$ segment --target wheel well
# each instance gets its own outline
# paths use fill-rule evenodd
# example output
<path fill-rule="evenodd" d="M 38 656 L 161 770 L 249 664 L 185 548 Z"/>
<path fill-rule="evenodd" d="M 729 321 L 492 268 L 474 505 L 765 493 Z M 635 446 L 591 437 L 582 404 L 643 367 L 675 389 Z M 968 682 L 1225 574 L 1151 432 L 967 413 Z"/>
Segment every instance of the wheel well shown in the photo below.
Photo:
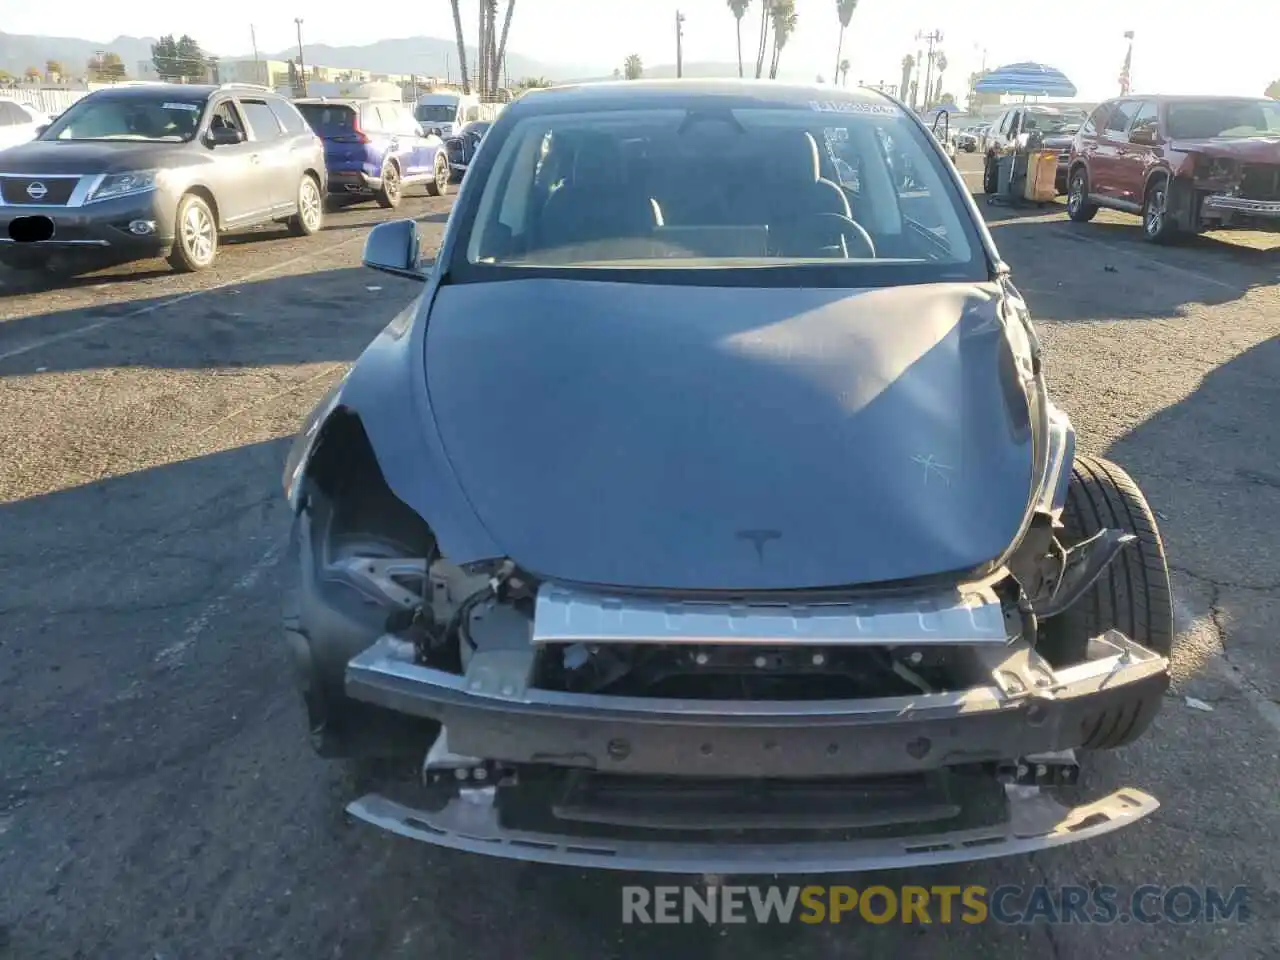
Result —
<path fill-rule="evenodd" d="M 325 423 L 307 464 L 303 490 L 314 486 L 331 502 L 335 511 L 335 527 L 367 533 L 384 533 L 407 545 L 421 546 L 425 557 L 434 543 L 434 536 L 425 520 L 393 494 L 386 482 L 366 433 L 357 414 L 340 406 Z"/>
<path fill-rule="evenodd" d="M 1068 180 L 1075 175 L 1075 173 L 1081 170 L 1085 170 L 1086 177 L 1088 173 L 1086 164 L 1081 160 L 1077 160 L 1070 164 L 1068 170 Z"/>
<path fill-rule="evenodd" d="M 221 230 L 223 225 L 217 202 L 212 192 L 206 187 L 202 185 L 195 185 L 188 188 L 182 196 L 191 195 L 199 196 L 210 208 L 213 214 L 215 222 Z M 181 205 L 181 198 L 178 204 Z"/>
<path fill-rule="evenodd" d="M 1161 169 L 1157 169 L 1149 174 L 1144 185 L 1143 197 L 1145 198 L 1152 185 L 1159 180 L 1163 180 L 1167 183 L 1170 179 L 1168 171 Z"/>
<path fill-rule="evenodd" d="M 316 183 L 319 187 L 321 183 L 321 178 L 318 172 L 311 168 L 307 168 L 304 172 L 304 175 L 311 177 Z"/>
<path fill-rule="evenodd" d="M 384 161 L 384 165 L 389 165 L 395 168 L 398 175 L 402 172 L 398 159 L 393 156 L 388 158 Z"/>

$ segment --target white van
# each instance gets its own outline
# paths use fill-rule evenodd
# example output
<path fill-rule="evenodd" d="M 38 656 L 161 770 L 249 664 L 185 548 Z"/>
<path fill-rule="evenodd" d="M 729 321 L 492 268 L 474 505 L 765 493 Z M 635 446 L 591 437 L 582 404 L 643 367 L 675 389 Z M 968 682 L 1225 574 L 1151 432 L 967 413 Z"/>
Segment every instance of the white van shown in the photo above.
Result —
<path fill-rule="evenodd" d="M 465 94 L 449 91 L 427 93 L 418 99 L 414 108 L 414 116 L 424 128 L 439 128 L 444 137 L 452 136 L 465 124 L 476 121 L 494 122 L 503 105 L 483 103 L 473 94 Z"/>

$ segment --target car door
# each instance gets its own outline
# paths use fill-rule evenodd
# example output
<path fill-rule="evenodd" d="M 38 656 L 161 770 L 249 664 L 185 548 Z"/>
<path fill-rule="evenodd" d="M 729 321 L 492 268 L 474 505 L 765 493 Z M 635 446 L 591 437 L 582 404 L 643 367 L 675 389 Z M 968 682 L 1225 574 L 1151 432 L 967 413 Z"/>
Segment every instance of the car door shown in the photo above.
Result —
<path fill-rule="evenodd" d="M 1148 172 L 1163 162 L 1163 147 L 1160 142 L 1159 125 L 1159 106 L 1156 101 L 1146 100 L 1139 104 L 1128 132 L 1128 148 L 1126 153 L 1119 158 L 1117 183 L 1120 191 L 1120 198 L 1125 202 L 1139 204 L 1143 202 Z"/>
<path fill-rule="evenodd" d="M 214 194 L 222 226 L 231 228 L 269 217 L 273 202 L 267 177 L 261 162 L 260 145 L 251 139 L 242 113 L 232 98 L 224 98 L 214 102 L 209 109 L 208 129 L 218 126 L 225 126 L 240 132 L 242 142 L 211 147 L 213 162 L 205 175 Z"/>
<path fill-rule="evenodd" d="M 379 108 L 385 112 L 389 111 L 393 118 L 393 128 L 396 132 L 400 147 L 401 165 L 407 179 L 419 179 L 425 177 L 430 170 L 428 159 L 429 151 L 425 137 L 421 135 L 420 127 L 410 111 L 398 104 L 388 103 Z"/>
<path fill-rule="evenodd" d="M 261 185 L 267 204 L 266 214 L 273 215 L 292 210 L 296 202 L 298 179 L 294 173 L 291 154 L 283 128 L 265 98 L 242 97 L 237 101 L 248 124 L 251 141 L 257 148 L 256 163 L 259 169 Z"/>
<path fill-rule="evenodd" d="M 1123 204 L 1130 202 L 1125 199 L 1123 185 L 1125 174 L 1124 162 L 1131 152 L 1127 132 L 1139 105 L 1133 98 L 1115 101 L 1098 136 L 1090 164 L 1090 192 L 1108 202 Z"/>

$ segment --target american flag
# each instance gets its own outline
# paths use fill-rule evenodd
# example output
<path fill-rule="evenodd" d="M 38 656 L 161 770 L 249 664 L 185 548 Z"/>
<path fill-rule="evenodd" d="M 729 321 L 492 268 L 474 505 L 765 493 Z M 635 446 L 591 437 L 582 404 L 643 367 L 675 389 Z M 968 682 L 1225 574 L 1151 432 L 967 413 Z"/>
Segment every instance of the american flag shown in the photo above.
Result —
<path fill-rule="evenodd" d="M 1131 84 L 1131 66 L 1133 31 L 1128 31 L 1123 35 L 1130 42 L 1119 78 L 1118 77 L 1122 96 L 1129 95 Z"/>

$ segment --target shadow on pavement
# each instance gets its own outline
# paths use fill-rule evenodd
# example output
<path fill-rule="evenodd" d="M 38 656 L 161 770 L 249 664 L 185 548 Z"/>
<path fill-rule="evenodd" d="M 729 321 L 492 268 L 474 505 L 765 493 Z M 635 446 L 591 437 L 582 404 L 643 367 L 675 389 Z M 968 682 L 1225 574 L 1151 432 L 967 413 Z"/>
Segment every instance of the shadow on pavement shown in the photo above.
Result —
<path fill-rule="evenodd" d="M 196 296 L 177 294 L 15 318 L 0 324 L 0 357 L 39 341 L 67 336 L 59 344 L 0 360 L 0 376 L 97 369 L 122 366 L 165 368 L 246 367 L 354 359 L 379 329 L 420 293 L 422 284 L 357 267 L 265 279 L 211 289 Z M 73 335 L 78 328 L 99 326 L 81 335 Z"/>

